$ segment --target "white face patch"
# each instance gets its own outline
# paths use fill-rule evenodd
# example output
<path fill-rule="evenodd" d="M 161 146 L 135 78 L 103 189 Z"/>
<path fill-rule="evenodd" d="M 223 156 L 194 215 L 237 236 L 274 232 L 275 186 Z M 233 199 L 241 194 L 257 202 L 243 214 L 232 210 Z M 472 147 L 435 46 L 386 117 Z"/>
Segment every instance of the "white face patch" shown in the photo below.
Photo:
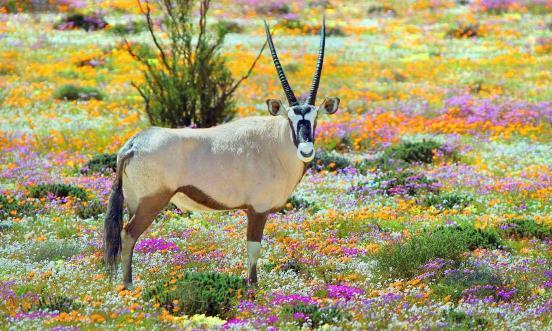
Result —
<path fill-rule="evenodd" d="M 293 132 L 296 138 L 297 152 L 297 157 L 304 162 L 310 162 L 314 157 L 315 152 L 314 149 L 314 125 L 317 115 L 317 108 L 310 105 L 303 105 L 288 109 L 288 117 L 291 122 Z M 309 130 L 309 132 L 305 132 L 302 130 Z M 306 125 L 305 121 L 311 125 Z"/>

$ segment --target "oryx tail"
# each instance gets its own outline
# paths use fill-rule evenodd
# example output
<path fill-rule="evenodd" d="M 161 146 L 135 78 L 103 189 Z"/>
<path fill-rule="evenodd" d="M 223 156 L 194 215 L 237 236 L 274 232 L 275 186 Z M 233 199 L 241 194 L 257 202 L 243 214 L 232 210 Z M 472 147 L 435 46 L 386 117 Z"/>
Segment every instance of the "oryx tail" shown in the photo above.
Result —
<path fill-rule="evenodd" d="M 121 251 L 121 233 L 123 225 L 123 210 L 124 206 L 123 183 L 123 172 L 127 162 L 132 155 L 132 152 L 119 158 L 117 163 L 116 176 L 110 196 L 108 208 L 104 221 L 104 257 L 108 273 L 112 275 L 116 272 L 118 261 Z"/>

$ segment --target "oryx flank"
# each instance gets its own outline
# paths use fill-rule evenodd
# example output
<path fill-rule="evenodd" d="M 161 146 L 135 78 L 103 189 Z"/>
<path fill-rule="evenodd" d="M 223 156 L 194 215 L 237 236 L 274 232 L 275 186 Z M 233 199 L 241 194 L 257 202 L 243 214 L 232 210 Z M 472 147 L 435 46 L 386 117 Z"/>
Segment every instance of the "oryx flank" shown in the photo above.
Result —
<path fill-rule="evenodd" d="M 116 175 L 105 220 L 105 260 L 110 272 L 115 272 L 119 255 L 123 265 L 123 280 L 126 288 L 132 288 L 132 259 L 134 246 L 138 238 L 151 224 L 158 213 L 171 201 L 181 210 L 202 211 L 246 209 L 248 218 L 247 231 L 248 282 L 254 285 L 257 281 L 256 265 L 260 254 L 262 236 L 268 213 L 281 209 L 303 176 L 308 162 L 314 158 L 314 132 L 318 114 L 333 114 L 338 110 L 339 98 L 328 98 L 318 107 L 314 106 L 323 64 L 325 40 L 325 27 L 322 23 L 320 47 L 314 77 L 307 100 L 301 104 L 296 98 L 287 80 L 278 58 L 268 26 L 265 21 L 265 29 L 272 56 L 279 78 L 288 100 L 289 107 L 284 106 L 279 100 L 270 99 L 266 101 L 271 116 L 248 117 L 207 129 L 172 129 L 153 127 L 138 134 L 129 140 L 118 153 Z M 123 228 L 123 202 L 127 203 L 130 220 Z"/>

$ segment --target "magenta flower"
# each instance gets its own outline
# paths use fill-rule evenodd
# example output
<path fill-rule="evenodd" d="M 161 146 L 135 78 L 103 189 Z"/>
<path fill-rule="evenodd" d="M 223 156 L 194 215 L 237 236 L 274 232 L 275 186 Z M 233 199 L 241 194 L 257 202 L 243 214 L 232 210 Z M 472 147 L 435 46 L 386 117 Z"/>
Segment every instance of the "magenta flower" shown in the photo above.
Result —
<path fill-rule="evenodd" d="M 330 285 L 326 288 L 327 292 L 327 296 L 330 298 L 339 299 L 351 300 L 354 296 L 363 294 L 365 292 L 361 289 L 344 285 Z"/>
<path fill-rule="evenodd" d="M 294 304 L 293 305 L 301 303 L 308 304 L 316 304 L 316 301 L 308 297 L 297 294 L 285 295 L 275 294 L 274 298 L 271 302 L 272 305 Z"/>
<path fill-rule="evenodd" d="M 166 241 L 166 240 L 159 238 L 150 238 L 140 241 L 136 246 L 135 250 L 144 253 L 152 253 L 160 251 L 164 252 L 169 251 L 175 252 L 180 251 L 178 247 L 175 243 Z"/>

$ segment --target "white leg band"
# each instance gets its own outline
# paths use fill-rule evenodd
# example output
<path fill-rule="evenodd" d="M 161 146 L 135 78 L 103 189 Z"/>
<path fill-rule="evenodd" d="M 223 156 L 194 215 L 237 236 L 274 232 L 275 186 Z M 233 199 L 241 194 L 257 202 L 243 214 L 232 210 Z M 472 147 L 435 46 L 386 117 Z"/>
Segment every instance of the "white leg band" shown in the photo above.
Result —
<path fill-rule="evenodd" d="M 257 261 L 260 255 L 261 244 L 260 242 L 248 241 L 247 244 L 248 262 L 248 266 L 249 272 L 257 263 Z"/>

